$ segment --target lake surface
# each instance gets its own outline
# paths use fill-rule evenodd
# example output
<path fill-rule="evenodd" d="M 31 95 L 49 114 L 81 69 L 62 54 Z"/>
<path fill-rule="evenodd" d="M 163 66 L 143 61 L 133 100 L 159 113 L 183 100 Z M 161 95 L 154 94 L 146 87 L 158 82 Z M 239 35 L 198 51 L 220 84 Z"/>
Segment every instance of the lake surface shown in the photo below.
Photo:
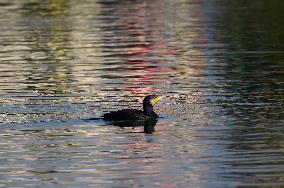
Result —
<path fill-rule="evenodd" d="M 242 187 L 251 186 L 280 187 L 284 186 L 284 30 L 283 20 L 284 1 L 239 1 L 211 0 L 178 1 L 166 0 L 155 1 L 81 0 L 14 1 L 2 0 L 0 6 L 0 187 L 194 187 Z M 162 117 L 154 126 L 120 127 L 96 118 L 107 112 L 124 108 L 141 108 L 142 97 L 154 93 L 164 97 L 154 109 Z"/>

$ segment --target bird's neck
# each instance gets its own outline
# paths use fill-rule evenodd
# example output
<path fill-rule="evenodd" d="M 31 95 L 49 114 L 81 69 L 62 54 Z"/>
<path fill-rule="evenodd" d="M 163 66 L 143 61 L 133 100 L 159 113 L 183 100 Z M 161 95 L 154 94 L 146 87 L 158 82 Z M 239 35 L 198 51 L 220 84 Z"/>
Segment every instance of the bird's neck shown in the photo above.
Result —
<path fill-rule="evenodd" d="M 143 105 L 143 109 L 146 115 L 154 119 L 158 118 L 158 115 L 153 111 L 153 107 L 151 106 L 146 106 L 148 105 L 144 106 Z"/>

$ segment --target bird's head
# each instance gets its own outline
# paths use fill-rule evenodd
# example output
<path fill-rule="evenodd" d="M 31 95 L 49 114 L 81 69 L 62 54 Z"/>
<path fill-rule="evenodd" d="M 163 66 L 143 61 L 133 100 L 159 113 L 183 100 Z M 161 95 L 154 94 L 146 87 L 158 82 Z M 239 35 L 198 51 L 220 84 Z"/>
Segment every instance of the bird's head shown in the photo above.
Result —
<path fill-rule="evenodd" d="M 157 95 L 149 95 L 145 97 L 143 101 L 143 106 L 149 106 L 153 107 L 157 102 L 158 104 L 159 98 Z"/>

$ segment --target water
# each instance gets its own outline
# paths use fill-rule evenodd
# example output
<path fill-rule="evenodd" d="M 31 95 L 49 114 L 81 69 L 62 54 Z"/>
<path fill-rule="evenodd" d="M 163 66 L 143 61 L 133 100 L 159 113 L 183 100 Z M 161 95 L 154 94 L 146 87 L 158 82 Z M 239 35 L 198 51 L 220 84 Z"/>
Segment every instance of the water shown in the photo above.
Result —
<path fill-rule="evenodd" d="M 95 1 L 91 0 L 7 1 L 0 2 L 0 128 L 0 186 L 7 187 L 203 187 L 284 186 L 284 138 L 283 133 L 284 113 L 284 62 L 284 27 L 282 23 L 283 1 L 227 1 L 223 0 L 205 1 L 198 0 L 194 1 Z M 149 127 L 120 127 L 98 119 L 85 121 L 89 118 L 97 118 L 106 112 L 126 108 L 141 108 L 141 103 L 144 96 L 153 92 L 164 97 L 155 109 L 163 118 Z"/>

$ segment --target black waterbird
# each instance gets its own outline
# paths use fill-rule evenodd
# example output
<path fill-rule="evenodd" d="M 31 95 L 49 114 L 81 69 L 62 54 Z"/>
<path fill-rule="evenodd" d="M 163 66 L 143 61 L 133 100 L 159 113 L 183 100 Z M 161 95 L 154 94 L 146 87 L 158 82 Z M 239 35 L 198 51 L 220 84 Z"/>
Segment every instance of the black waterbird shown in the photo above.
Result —
<path fill-rule="evenodd" d="M 103 119 L 107 121 L 122 121 L 129 120 L 133 121 L 142 120 L 146 120 L 151 119 L 156 120 L 159 116 L 154 112 L 153 108 L 155 104 L 159 101 L 159 97 L 156 95 L 149 95 L 145 97 L 143 101 L 143 112 L 142 110 L 132 109 L 124 109 L 107 113 L 103 115 Z"/>

